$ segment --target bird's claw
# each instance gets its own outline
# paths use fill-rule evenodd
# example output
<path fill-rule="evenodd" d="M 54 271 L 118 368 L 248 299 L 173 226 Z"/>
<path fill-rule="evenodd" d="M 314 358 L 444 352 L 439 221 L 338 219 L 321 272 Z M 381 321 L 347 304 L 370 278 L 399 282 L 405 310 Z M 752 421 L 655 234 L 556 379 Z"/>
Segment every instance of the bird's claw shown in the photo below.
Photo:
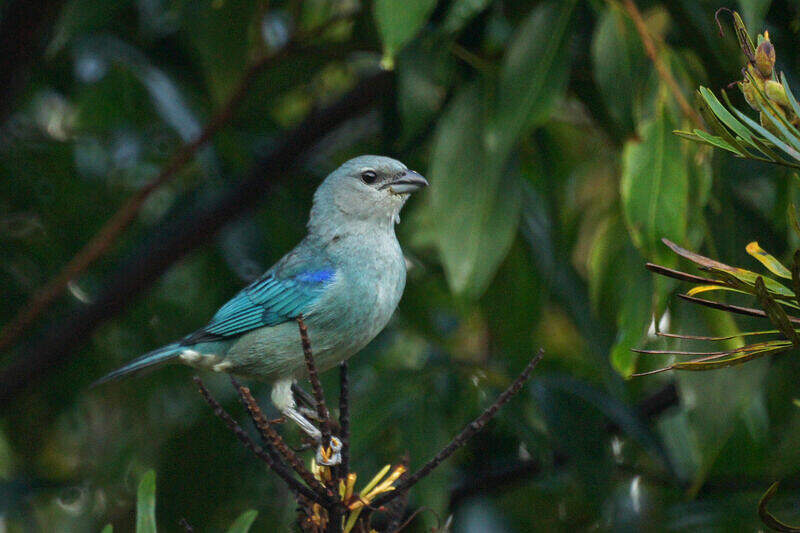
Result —
<path fill-rule="evenodd" d="M 316 454 L 316 461 L 319 465 L 328 466 L 334 466 L 340 464 L 342 460 L 341 453 L 342 444 L 341 440 L 334 436 L 331 436 L 329 447 L 327 449 L 321 444 L 318 446 Z"/>

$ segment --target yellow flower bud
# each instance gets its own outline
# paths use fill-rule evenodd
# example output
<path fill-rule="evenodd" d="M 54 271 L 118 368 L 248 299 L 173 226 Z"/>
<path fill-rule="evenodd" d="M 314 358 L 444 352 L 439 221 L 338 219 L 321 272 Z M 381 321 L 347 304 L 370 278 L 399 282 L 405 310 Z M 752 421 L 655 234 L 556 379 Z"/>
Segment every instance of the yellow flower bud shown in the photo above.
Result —
<path fill-rule="evenodd" d="M 775 50 L 767 35 L 762 43 L 756 48 L 755 59 L 756 66 L 762 77 L 767 78 L 772 77 L 773 68 L 775 64 L 776 58 Z"/>
<path fill-rule="evenodd" d="M 788 108 L 790 104 L 784 88 L 782 84 L 773 80 L 767 80 L 765 83 L 765 92 L 768 98 L 774 102 L 784 107 Z"/>
<path fill-rule="evenodd" d="M 757 94 L 752 84 L 748 78 L 738 84 L 741 91 L 746 101 L 751 108 L 758 111 L 757 100 Z"/>

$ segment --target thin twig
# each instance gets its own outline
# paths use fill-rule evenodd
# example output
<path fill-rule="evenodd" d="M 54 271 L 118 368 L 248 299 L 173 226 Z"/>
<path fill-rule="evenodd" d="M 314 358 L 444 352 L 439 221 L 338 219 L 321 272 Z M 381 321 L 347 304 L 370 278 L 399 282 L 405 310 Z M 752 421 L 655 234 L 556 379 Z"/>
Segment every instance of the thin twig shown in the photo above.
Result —
<path fill-rule="evenodd" d="M 741 314 L 742 315 L 755 317 L 766 318 L 766 313 L 762 310 L 727 304 L 710 300 L 699 298 L 685 294 L 678 294 L 678 297 L 690 302 L 731 313 Z M 800 324 L 800 317 L 797 317 L 789 315 L 788 317 L 791 323 Z"/>
<path fill-rule="evenodd" d="M 698 127 L 702 128 L 704 124 L 698 113 L 693 109 L 684 96 L 676 80 L 672 74 L 669 68 L 664 62 L 659 54 L 654 41 L 649 33 L 645 22 L 640 11 L 632 0 L 623 0 L 623 6 L 633 22 L 648 56 L 656 69 L 659 76 L 666 84 L 684 114 Z"/>
<path fill-rule="evenodd" d="M 491 419 L 496 415 L 497 411 L 515 395 L 529 378 L 532 372 L 545 353 L 541 349 L 510 386 L 478 417 L 469 424 L 446 446 L 422 467 L 403 481 L 397 484 L 394 491 L 383 494 L 370 503 L 374 507 L 379 507 L 389 502 L 399 494 L 409 489 L 426 476 L 453 453 L 462 446 L 477 433 L 482 430 Z"/>
<path fill-rule="evenodd" d="M 214 114 L 206 126 L 193 141 L 183 144 L 172 156 L 156 177 L 133 194 L 63 268 L 31 297 L 18 312 L 0 331 L 0 350 L 4 349 L 17 340 L 22 334 L 66 289 L 71 281 L 76 279 L 111 248 L 121 235 L 133 222 L 144 204 L 154 191 L 173 179 L 178 173 L 194 157 L 197 152 L 231 121 L 236 111 L 248 93 L 254 81 L 263 70 L 274 61 L 283 58 L 296 49 L 298 44 L 325 30 L 332 23 L 341 19 L 337 18 L 311 31 L 298 34 L 285 46 L 276 52 L 264 55 L 252 62 L 233 91 L 218 112 Z"/>
<path fill-rule="evenodd" d="M 342 445 L 341 452 L 341 459 L 340 470 L 345 477 L 349 472 L 350 448 L 350 430 L 349 407 L 349 389 L 348 366 L 347 361 L 340 362 L 340 386 L 339 409 L 339 422 L 340 428 L 339 432 Z"/>
<path fill-rule="evenodd" d="M 321 444 L 324 448 L 328 448 L 330 444 L 331 433 L 329 412 L 326 405 L 322 388 L 314 361 L 307 328 L 304 322 L 302 315 L 297 317 L 297 321 L 300 333 L 303 351 L 307 368 L 309 380 L 311 384 L 316 403 L 316 408 L 321 428 L 322 438 Z"/>
<path fill-rule="evenodd" d="M 285 466 L 267 453 L 262 447 L 255 443 L 238 423 L 212 396 L 200 378 L 195 376 L 193 380 L 207 403 L 211 406 L 215 415 L 222 420 L 225 424 L 247 448 L 268 465 L 288 486 L 295 494 L 302 494 L 306 498 L 322 505 L 326 503 L 318 494 L 298 481 Z"/>
<path fill-rule="evenodd" d="M 249 388 L 240 384 L 232 377 L 231 382 L 238 392 L 241 400 L 247 409 L 256 427 L 259 431 L 265 443 L 271 445 L 311 489 L 323 495 L 329 505 L 334 503 L 334 495 L 323 486 L 304 465 L 295 452 L 290 449 L 266 417 L 258 405 Z"/>

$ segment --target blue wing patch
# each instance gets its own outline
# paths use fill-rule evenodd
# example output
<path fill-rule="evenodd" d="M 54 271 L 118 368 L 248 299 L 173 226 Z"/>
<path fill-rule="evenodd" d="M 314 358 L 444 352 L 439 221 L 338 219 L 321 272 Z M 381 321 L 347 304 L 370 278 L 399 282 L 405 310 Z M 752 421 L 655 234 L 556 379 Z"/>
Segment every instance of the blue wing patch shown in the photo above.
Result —
<path fill-rule="evenodd" d="M 256 328 L 275 325 L 291 320 L 304 313 L 318 299 L 324 288 L 335 278 L 335 269 L 321 269 L 313 271 L 299 273 L 290 277 L 278 278 L 273 274 L 268 274 L 241 291 L 217 312 L 206 327 L 186 339 L 186 342 L 198 342 L 207 336 L 229 337 L 239 335 Z"/>

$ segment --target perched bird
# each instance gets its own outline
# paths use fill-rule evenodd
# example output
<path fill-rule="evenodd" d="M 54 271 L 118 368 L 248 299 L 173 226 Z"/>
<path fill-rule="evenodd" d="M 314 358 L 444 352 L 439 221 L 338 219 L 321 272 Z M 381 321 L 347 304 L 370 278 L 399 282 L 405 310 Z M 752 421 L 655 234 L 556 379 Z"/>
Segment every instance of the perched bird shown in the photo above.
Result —
<path fill-rule="evenodd" d="M 398 161 L 387 157 L 366 155 L 349 160 L 328 176 L 315 192 L 305 238 L 263 275 L 221 307 L 206 326 L 178 341 L 148 353 L 102 378 L 96 384 L 112 381 L 148 368 L 172 362 L 272 382 L 271 400 L 285 417 L 296 422 L 306 433 L 319 440 L 320 432 L 297 407 L 291 389 L 293 381 L 305 376 L 306 370 L 296 317 L 302 316 L 307 328 L 316 363 L 320 372 L 333 367 L 366 346 L 388 323 L 402 295 L 406 279 L 405 260 L 394 230 L 402 208 L 411 193 L 429 185 L 424 178 Z"/>

